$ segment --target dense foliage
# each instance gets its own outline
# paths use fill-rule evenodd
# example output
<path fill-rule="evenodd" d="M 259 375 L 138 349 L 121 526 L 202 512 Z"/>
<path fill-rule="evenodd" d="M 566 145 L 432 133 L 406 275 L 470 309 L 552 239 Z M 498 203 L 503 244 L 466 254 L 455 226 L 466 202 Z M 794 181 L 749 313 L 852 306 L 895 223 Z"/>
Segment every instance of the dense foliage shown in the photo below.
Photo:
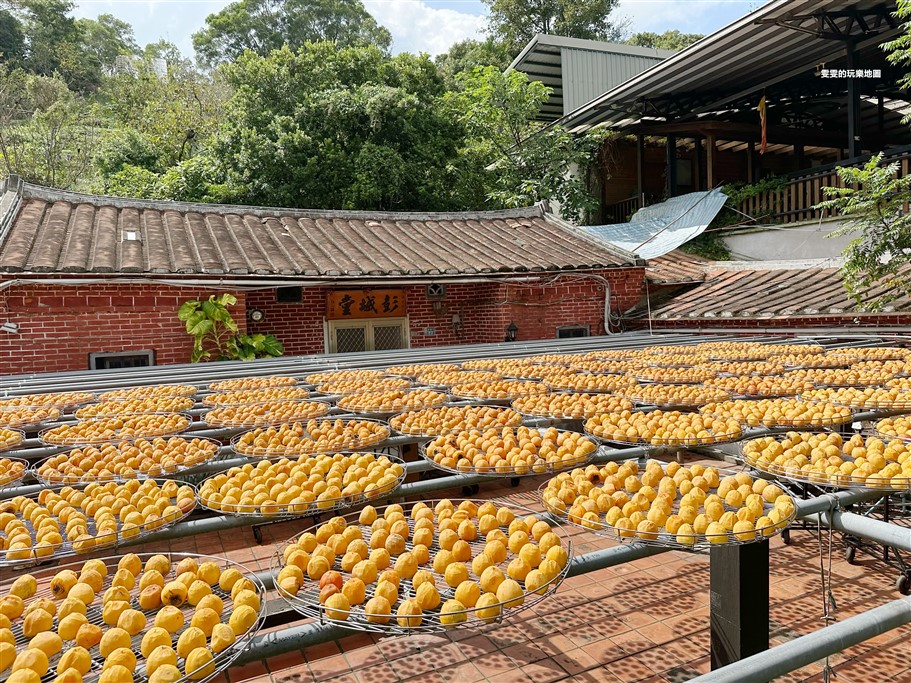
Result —
<path fill-rule="evenodd" d="M 483 0 L 489 9 L 488 30 L 492 36 L 504 44 L 515 54 L 536 34 L 546 34 L 597 40 L 620 40 L 626 23 L 611 21 L 611 14 L 621 0 L 487 0 Z"/>
<path fill-rule="evenodd" d="M 911 216 L 902 210 L 911 195 L 911 177 L 899 177 L 899 163 L 882 165 L 882 153 L 870 159 L 863 167 L 838 168 L 837 173 L 844 187 L 823 187 L 826 200 L 817 205 L 816 209 L 832 211 L 848 220 L 845 227 L 828 236 L 856 235 L 845 250 L 846 261 L 842 268 L 846 286 L 861 308 L 878 310 L 897 297 L 911 295 L 911 276 L 908 271 L 911 260 Z M 869 290 L 875 287 L 887 287 L 890 293 L 872 297 Z"/>
<path fill-rule="evenodd" d="M 392 43 L 389 31 L 378 24 L 366 10 L 360 0 L 239 0 L 206 18 L 206 27 L 193 35 L 194 47 L 201 62 L 210 66 L 235 61 L 247 50 L 266 57 L 272 50 L 287 47 L 296 50 L 308 42 L 330 41 L 340 46 L 375 45 L 385 50 Z"/>
<path fill-rule="evenodd" d="M 17 172 L 29 181 L 62 188 L 148 198 L 314 208 L 417 210 L 467 210 L 518 206 L 548 199 L 568 217 L 583 217 L 596 201 L 588 191 L 584 175 L 598 145 L 597 138 L 575 138 L 559 127 L 543 128 L 533 120 L 550 93 L 518 72 L 502 73 L 513 56 L 505 41 L 495 37 L 462 41 L 434 60 L 425 55 L 388 55 L 389 35 L 364 9 L 360 0 L 240 0 L 208 18 L 206 27 L 193 37 L 202 71 L 164 40 L 139 48 L 129 25 L 109 15 L 73 21 L 71 0 L 18 0 L 15 8 L 0 15 L 0 156 L 5 172 Z"/>
<path fill-rule="evenodd" d="M 678 30 L 669 30 L 659 34 L 652 32 L 641 32 L 633 34 L 626 42 L 631 45 L 645 47 L 660 49 L 679 51 L 702 38 L 703 34 L 685 34 Z"/>

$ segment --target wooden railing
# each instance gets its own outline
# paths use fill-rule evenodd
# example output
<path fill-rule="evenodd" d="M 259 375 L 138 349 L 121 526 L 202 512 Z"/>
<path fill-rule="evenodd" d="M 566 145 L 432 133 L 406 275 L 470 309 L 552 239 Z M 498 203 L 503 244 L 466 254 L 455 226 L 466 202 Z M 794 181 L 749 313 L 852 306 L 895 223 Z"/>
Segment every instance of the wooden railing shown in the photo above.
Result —
<path fill-rule="evenodd" d="M 744 200 L 735 208 L 760 222 L 782 224 L 818 220 L 829 216 L 829 212 L 824 212 L 811 208 L 825 199 L 822 188 L 844 186 L 836 171 L 837 166 L 859 165 L 869 160 L 869 156 L 852 163 L 833 164 L 819 169 L 803 171 L 799 174 L 791 174 L 781 189 L 767 190 Z M 899 162 L 899 173 L 902 178 L 911 174 L 911 150 L 904 149 L 886 156 L 883 163 Z M 906 204 L 905 211 L 909 210 Z"/>
<path fill-rule="evenodd" d="M 628 222 L 631 216 L 640 208 L 640 198 L 638 194 L 637 196 L 612 204 L 603 207 L 603 224 L 615 224 Z"/>

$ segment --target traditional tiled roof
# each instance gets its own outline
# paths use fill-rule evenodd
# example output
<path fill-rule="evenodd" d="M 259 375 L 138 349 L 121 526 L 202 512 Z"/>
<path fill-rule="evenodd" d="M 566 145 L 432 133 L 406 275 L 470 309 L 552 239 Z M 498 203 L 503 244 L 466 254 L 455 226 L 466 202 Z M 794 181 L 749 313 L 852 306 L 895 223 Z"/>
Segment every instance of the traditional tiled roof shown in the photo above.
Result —
<path fill-rule="evenodd" d="M 27 184 L 12 176 L 0 188 L 0 273 L 106 273 L 316 277 L 419 276 L 499 274 L 604 268 L 641 263 L 634 255 L 591 238 L 537 206 L 513 210 L 451 214 L 324 211 L 136 200 L 55 191 Z"/>
<path fill-rule="evenodd" d="M 661 256 L 648 259 L 647 263 L 646 276 L 649 282 L 660 285 L 697 283 L 705 280 L 707 271 L 713 267 L 713 262 L 702 257 L 684 252 L 678 249 Z"/>
<path fill-rule="evenodd" d="M 751 270 L 741 266 L 719 269 L 710 272 L 705 282 L 672 299 L 669 303 L 653 311 L 653 318 L 673 320 L 794 317 L 809 316 L 855 315 L 862 310 L 846 289 L 839 268 L 814 266 L 808 263 L 779 263 L 772 267 L 758 261 Z M 903 295 L 884 305 L 881 312 L 911 311 L 911 297 Z M 864 300 L 872 300 L 896 291 L 893 285 L 881 284 L 866 290 L 862 295 Z"/>

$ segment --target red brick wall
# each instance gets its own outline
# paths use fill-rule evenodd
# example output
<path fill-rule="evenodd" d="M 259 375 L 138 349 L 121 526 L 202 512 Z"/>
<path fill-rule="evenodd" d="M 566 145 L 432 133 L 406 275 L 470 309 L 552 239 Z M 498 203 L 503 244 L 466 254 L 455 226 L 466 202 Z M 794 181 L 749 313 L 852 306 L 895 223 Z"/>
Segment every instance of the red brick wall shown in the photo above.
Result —
<path fill-rule="evenodd" d="M 89 353 L 154 350 L 157 364 L 189 362 L 191 340 L 177 316 L 179 305 L 190 299 L 210 296 L 211 290 L 170 287 L 154 284 L 94 284 L 85 286 L 47 285 L 15 285 L 0 292 L 0 323 L 10 321 L 19 325 L 19 334 L 0 332 L 0 375 L 88 369 Z M 245 325 L 243 293 L 234 293 L 240 298 L 233 315 L 244 329 Z"/>
<path fill-rule="evenodd" d="M 188 362 L 192 343 L 176 313 L 185 300 L 206 297 L 214 291 L 149 284 L 15 285 L 0 292 L 0 323 L 10 321 L 19 324 L 19 334 L 0 333 L 0 375 L 88 369 L 89 353 L 154 350 L 157 365 Z M 592 335 L 604 333 L 604 290 L 602 281 L 568 274 L 545 286 L 524 286 L 485 282 L 448 284 L 440 312 L 436 313 L 423 285 L 405 286 L 412 347 L 498 342 L 502 341 L 511 320 L 519 327 L 518 340 L 556 338 L 558 326 L 588 325 Z M 303 303 L 277 304 L 274 289 L 234 293 L 240 300 L 232 313 L 243 331 L 272 333 L 284 344 L 286 355 L 323 354 L 327 289 L 303 288 Z M 593 273 L 609 281 L 614 313 L 629 309 L 639 301 L 643 285 L 644 268 L 622 268 Z M 246 311 L 254 307 L 266 313 L 263 323 L 247 323 Z M 457 313 L 462 325 L 454 329 L 451 320 Z"/>
<path fill-rule="evenodd" d="M 564 275 L 554 285 L 528 287 L 485 282 L 448 284 L 438 313 L 433 310 L 433 303 L 426 295 L 426 285 L 404 286 L 412 347 L 499 342 L 503 341 L 509 322 L 514 321 L 519 329 L 518 340 L 556 338 L 558 327 L 568 325 L 588 325 L 592 335 L 604 333 L 604 292 L 602 282 L 588 278 L 571 278 Z M 260 324 L 249 323 L 250 331 L 274 334 L 283 344 L 288 355 L 323 354 L 327 289 L 304 287 L 302 303 L 284 304 L 276 302 L 275 289 L 247 293 L 247 307 L 264 310 L 265 318 Z M 607 279 L 610 283 L 612 307 L 615 313 L 631 308 L 641 298 L 644 273 L 642 268 L 607 269 L 593 274 Z M 453 315 L 458 315 L 462 324 L 457 329 L 452 326 Z"/>

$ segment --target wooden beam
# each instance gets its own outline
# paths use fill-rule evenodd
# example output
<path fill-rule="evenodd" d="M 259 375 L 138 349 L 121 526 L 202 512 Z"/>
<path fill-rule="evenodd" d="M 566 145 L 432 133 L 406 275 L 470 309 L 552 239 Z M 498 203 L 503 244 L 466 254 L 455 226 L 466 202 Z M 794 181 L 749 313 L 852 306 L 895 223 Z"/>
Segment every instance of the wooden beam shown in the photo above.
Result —
<path fill-rule="evenodd" d="M 742 142 L 759 141 L 761 135 L 758 126 L 754 124 L 730 122 L 706 121 L 697 123 L 656 124 L 651 126 L 641 126 L 636 128 L 637 132 L 646 135 L 664 136 L 670 134 L 689 137 L 714 135 L 718 139 L 738 140 Z M 805 144 L 836 149 L 845 144 L 843 134 L 813 130 L 769 127 L 767 131 L 768 144 Z"/>
<path fill-rule="evenodd" d="M 706 163 L 707 189 L 713 189 L 715 186 L 715 147 L 716 141 L 714 135 L 708 135 L 706 142 Z"/>
<path fill-rule="evenodd" d="M 644 176 L 645 154 L 645 136 L 641 134 L 636 135 L 637 145 L 637 184 L 639 199 L 639 204 L 640 208 L 644 206 Z"/>

